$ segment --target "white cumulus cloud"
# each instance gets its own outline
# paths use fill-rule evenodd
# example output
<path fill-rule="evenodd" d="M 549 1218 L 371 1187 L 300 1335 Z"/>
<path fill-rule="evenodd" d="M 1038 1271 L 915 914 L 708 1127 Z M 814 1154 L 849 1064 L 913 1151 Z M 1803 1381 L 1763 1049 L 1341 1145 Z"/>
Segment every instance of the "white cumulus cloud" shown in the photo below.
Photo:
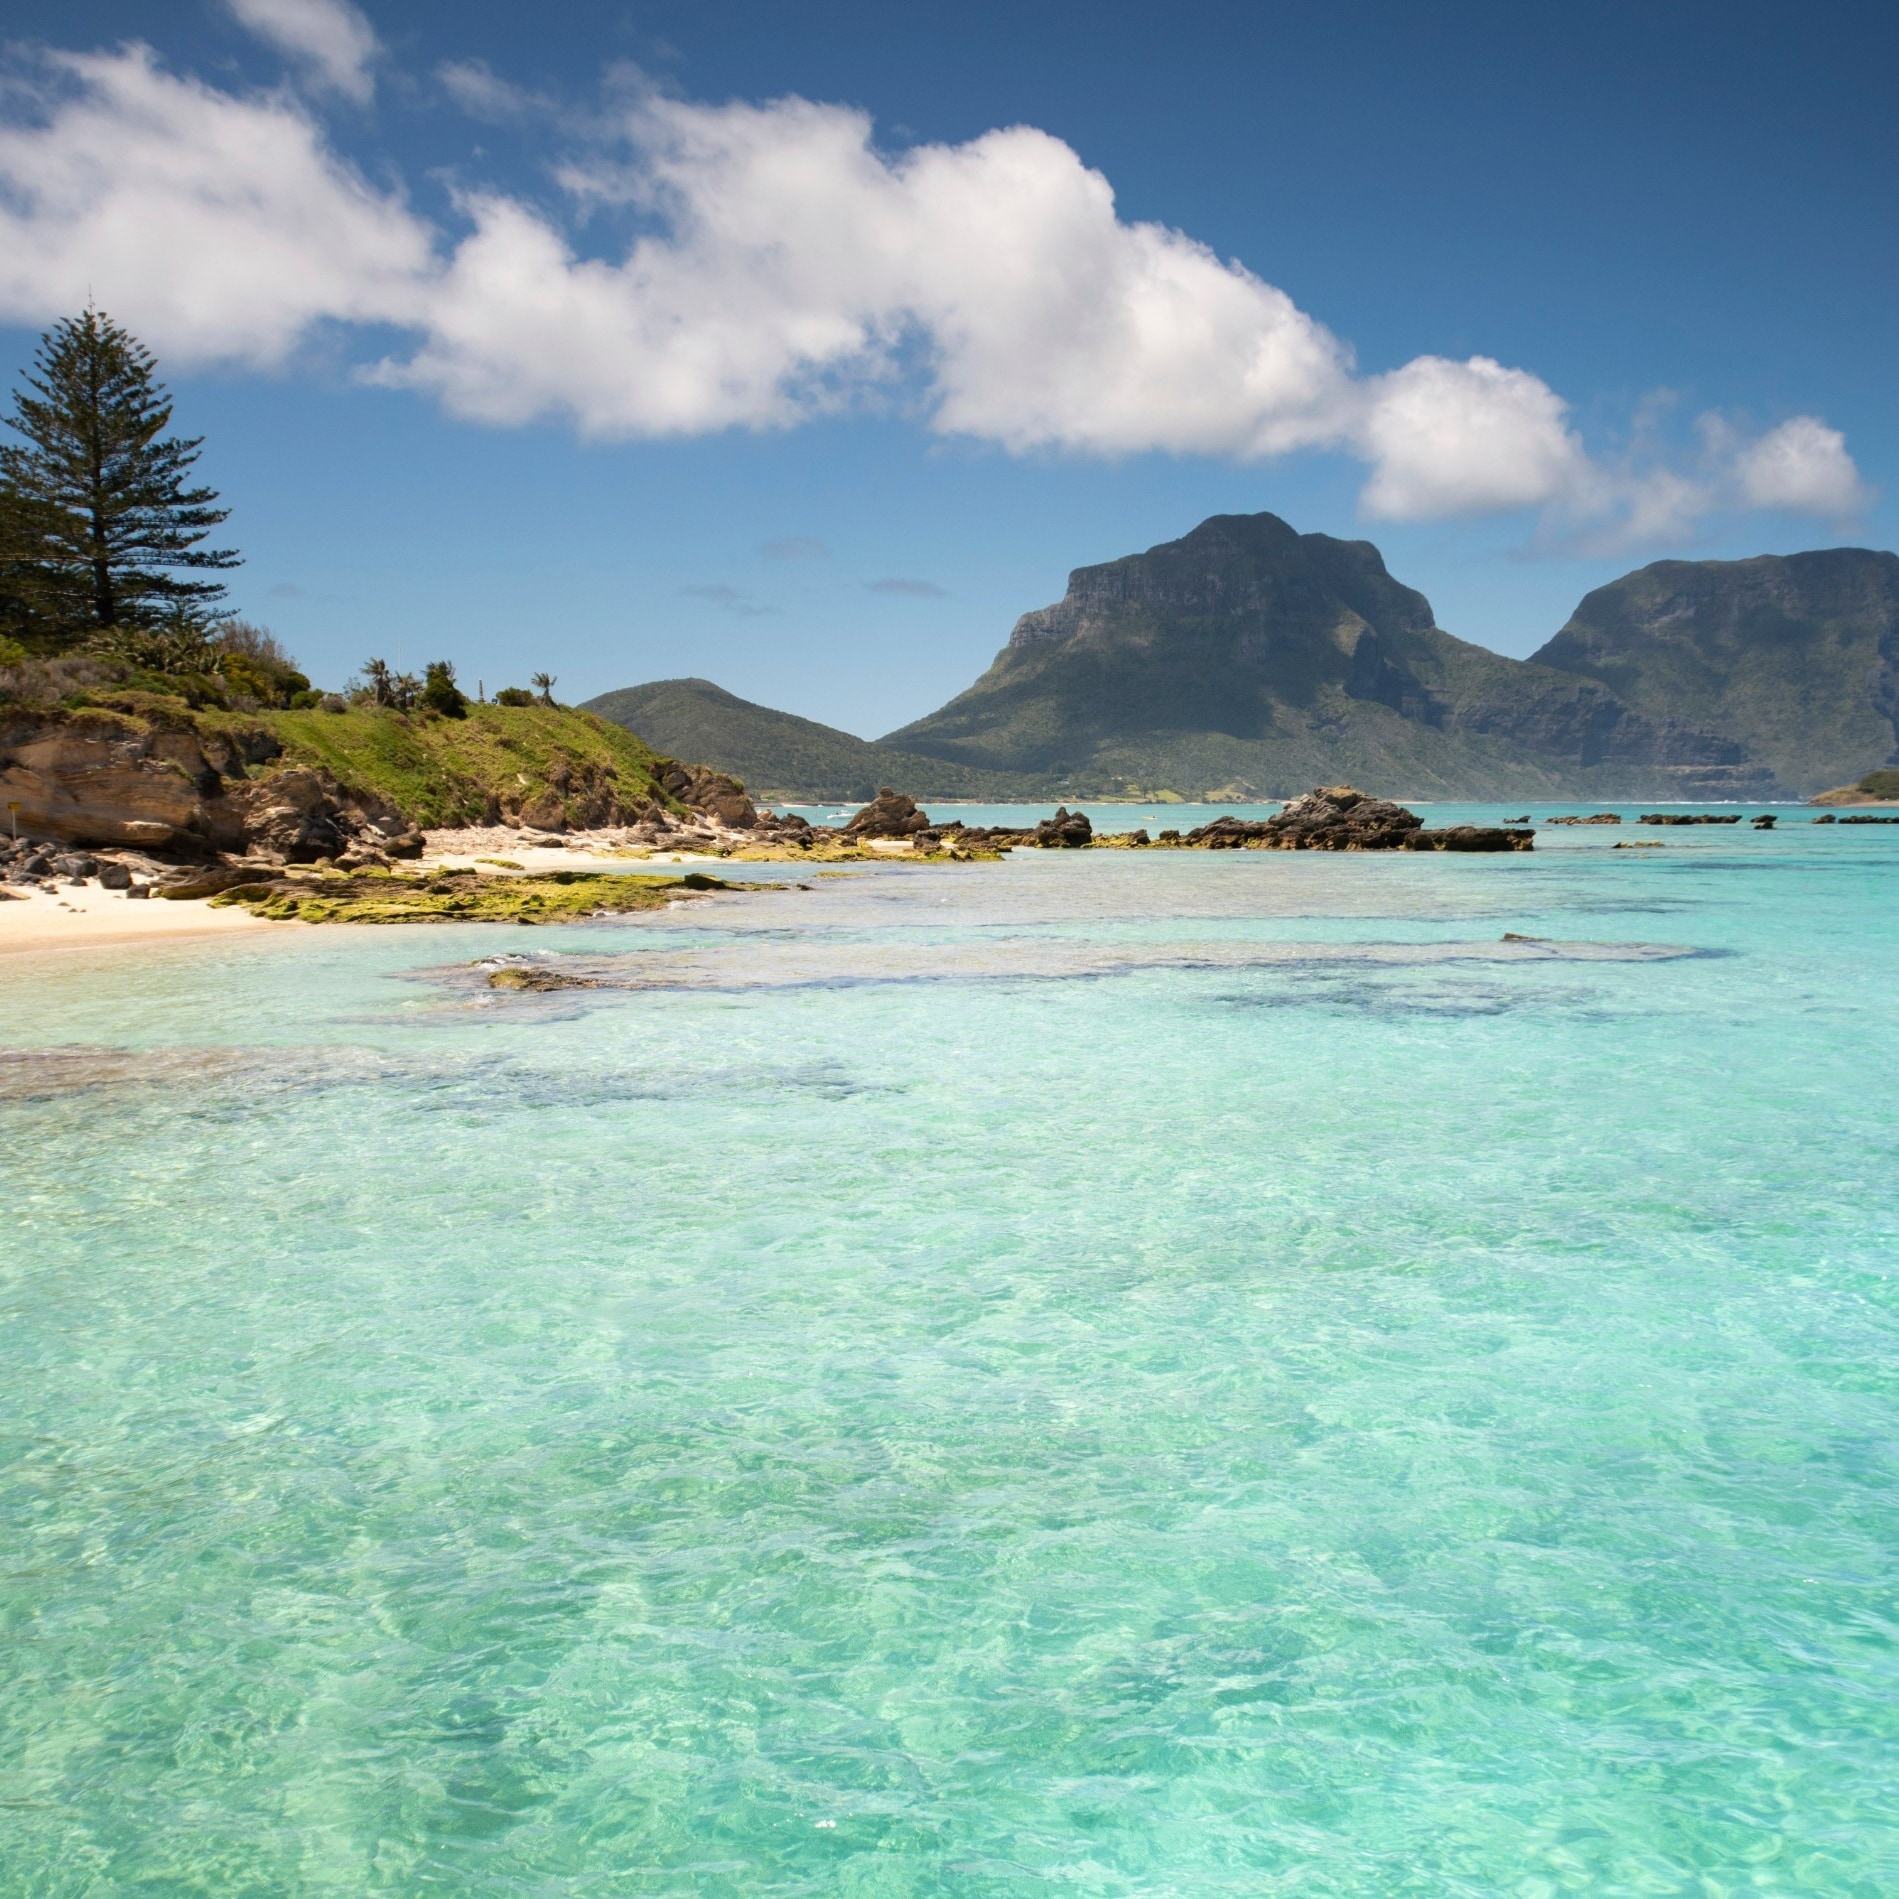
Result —
<path fill-rule="evenodd" d="M 1790 419 L 1739 450 L 1735 463 L 1742 496 L 1752 506 L 1846 518 L 1863 505 L 1866 498 L 1856 466 L 1847 451 L 1843 434 L 1815 417 L 1802 415 Z"/>
<path fill-rule="evenodd" d="M 446 230 L 341 161 L 306 108 L 281 94 L 240 95 L 166 72 L 146 47 L 45 58 L 38 84 L 17 85 L 0 108 L 0 315 L 34 322 L 75 309 L 91 295 L 172 358 L 278 364 L 321 323 L 392 326 L 413 340 L 366 372 L 381 382 L 427 389 L 454 413 L 503 426 L 554 416 L 593 438 L 686 436 L 735 427 L 776 428 L 866 402 L 918 414 L 932 430 L 1026 452 L 1111 456 L 1156 451 L 1252 459 L 1323 448 L 1362 460 L 1368 516 L 1406 521 L 1522 510 L 1603 541 L 1678 537 L 1709 511 L 1752 506 L 1843 517 L 1865 498 L 1840 432 L 1802 415 L 1757 438 L 1705 420 L 1701 458 L 1682 468 L 1650 451 L 1614 464 L 1589 455 L 1560 396 L 1528 369 L 1425 355 L 1383 374 L 1359 375 L 1349 346 L 1270 283 L 1174 228 L 1120 218 L 1109 182 L 1059 139 L 1023 125 L 892 155 L 877 149 L 867 114 L 799 99 L 713 106 L 635 91 L 561 174 L 572 219 L 498 190 L 466 189 Z M 368 85 L 375 35 L 341 0 L 230 0 L 238 13 L 360 97 Z M 515 112 L 527 96 L 470 64 L 441 70 L 442 84 L 470 110 Z M 638 233 L 603 255 L 584 255 L 575 234 L 600 214 L 633 216 Z"/>
<path fill-rule="evenodd" d="M 240 24 L 302 65 L 316 80 L 360 103 L 368 103 L 374 91 L 373 66 L 381 47 L 368 19 L 346 0 L 226 0 L 230 11 Z"/>
<path fill-rule="evenodd" d="M 433 234 L 396 200 L 373 191 L 331 154 L 316 124 L 283 99 L 244 99 L 162 71 L 146 48 L 117 53 L 50 57 L 39 122 L 0 124 L 0 314 L 29 323 L 73 312 L 93 297 L 170 358 L 271 364 L 281 361 L 319 320 L 416 322 L 426 314 L 426 291 L 434 270 Z"/>
<path fill-rule="evenodd" d="M 1590 468 L 1580 440 L 1566 423 L 1567 404 L 1535 376 L 1479 356 L 1462 363 L 1427 355 L 1370 382 L 1360 438 L 1374 470 L 1362 497 L 1367 513 L 1383 519 L 1412 520 L 1533 508 L 1580 492 L 1590 484 Z"/>

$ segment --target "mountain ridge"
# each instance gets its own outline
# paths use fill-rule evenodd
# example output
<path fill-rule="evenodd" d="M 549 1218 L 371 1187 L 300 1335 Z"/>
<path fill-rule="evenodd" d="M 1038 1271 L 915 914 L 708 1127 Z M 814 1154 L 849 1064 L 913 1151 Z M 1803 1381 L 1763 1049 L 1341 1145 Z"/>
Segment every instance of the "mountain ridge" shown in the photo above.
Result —
<path fill-rule="evenodd" d="M 1890 762 L 1899 712 L 1899 556 L 1845 548 L 1740 562 L 1656 562 L 1588 595 L 1561 631 L 1526 661 L 1507 657 L 1445 632 L 1425 596 L 1392 577 L 1373 543 L 1305 533 L 1264 514 L 1213 516 L 1177 540 L 1072 572 L 1062 600 L 1022 615 L 987 671 L 938 710 L 871 742 L 755 706 L 703 681 L 656 682 L 589 701 L 661 749 L 703 756 L 771 792 L 817 794 L 798 748 L 820 744 L 856 790 L 873 776 L 931 797 L 1151 796 L 1163 791 L 1271 798 L 1342 779 L 1391 795 L 1430 798 L 1627 797 L 1689 799 L 1805 796 Z"/>

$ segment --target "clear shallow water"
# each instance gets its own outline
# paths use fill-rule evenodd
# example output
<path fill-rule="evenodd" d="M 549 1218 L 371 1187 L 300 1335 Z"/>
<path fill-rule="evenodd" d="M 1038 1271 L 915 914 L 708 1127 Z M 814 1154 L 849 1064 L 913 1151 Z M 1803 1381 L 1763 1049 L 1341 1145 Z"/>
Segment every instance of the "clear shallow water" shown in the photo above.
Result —
<path fill-rule="evenodd" d="M 0 1329 L 0 1891 L 40 1894 L 1887 1894 L 1899 1886 L 1894 1590 L 1899 1518 L 1894 830 L 1791 825 L 1775 834 L 1572 832 L 1510 859 L 1032 854 L 996 866 L 896 867 L 627 923 L 556 931 L 302 932 L 156 952 L 5 962 L 0 1144 L 9 1185 Z M 540 997 L 483 992 L 466 965 L 495 951 L 541 955 L 638 986 Z M 1505 947 L 1503 932 L 1634 950 Z"/>

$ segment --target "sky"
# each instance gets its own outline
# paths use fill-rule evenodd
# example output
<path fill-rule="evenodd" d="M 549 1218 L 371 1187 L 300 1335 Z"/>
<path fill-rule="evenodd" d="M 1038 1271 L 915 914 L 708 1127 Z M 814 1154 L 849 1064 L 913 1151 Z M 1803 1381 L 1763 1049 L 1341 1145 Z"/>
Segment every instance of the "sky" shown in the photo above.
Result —
<path fill-rule="evenodd" d="M 1059 599 L 1069 570 L 1175 538 L 1210 514 L 1272 509 L 1303 530 L 1373 540 L 1449 631 L 1515 655 L 1535 650 L 1590 589 L 1648 561 L 1893 543 L 1899 478 L 1899 383 L 1892 374 L 1898 18 L 1877 6 L 1199 5 L 766 6 L 743 0 L 544 6 L 380 0 L 11 0 L 0 82 L 0 368 L 16 383 L 45 325 L 94 301 L 153 347 L 243 556 L 231 599 L 333 686 L 373 654 L 411 670 L 442 656 L 489 690 L 550 670 L 563 700 L 682 674 L 872 737 L 924 714 L 974 680 L 1023 612 Z"/>

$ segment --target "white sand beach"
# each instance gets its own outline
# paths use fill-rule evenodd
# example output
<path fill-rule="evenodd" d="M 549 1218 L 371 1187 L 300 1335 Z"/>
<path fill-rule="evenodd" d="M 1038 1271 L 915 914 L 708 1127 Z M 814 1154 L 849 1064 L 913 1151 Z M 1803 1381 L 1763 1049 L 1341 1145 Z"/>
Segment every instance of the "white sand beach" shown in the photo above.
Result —
<path fill-rule="evenodd" d="M 9 886 L 6 898 L 0 898 L 0 954 L 176 940 L 188 936 L 265 931 L 285 927 L 256 917 L 240 906 L 212 908 L 207 900 L 137 899 L 90 884 L 50 891 L 34 887 Z"/>

